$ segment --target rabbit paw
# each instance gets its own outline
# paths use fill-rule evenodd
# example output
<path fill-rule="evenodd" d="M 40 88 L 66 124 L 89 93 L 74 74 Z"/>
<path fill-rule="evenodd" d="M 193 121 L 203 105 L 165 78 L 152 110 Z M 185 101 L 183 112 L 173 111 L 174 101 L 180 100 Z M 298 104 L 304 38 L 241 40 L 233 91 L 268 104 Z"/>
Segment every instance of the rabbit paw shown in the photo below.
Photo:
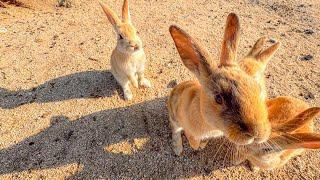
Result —
<path fill-rule="evenodd" d="M 201 142 L 200 145 L 200 149 L 204 149 L 208 143 L 209 141 L 210 140 L 205 140 Z"/>
<path fill-rule="evenodd" d="M 259 172 L 260 168 L 249 161 L 249 167 L 251 171 L 255 173 Z"/>
<path fill-rule="evenodd" d="M 138 87 L 138 83 L 135 79 L 135 81 L 132 81 L 132 83 L 133 87 L 138 88 L 139 86 Z"/>
<path fill-rule="evenodd" d="M 124 99 L 127 100 L 132 100 L 133 96 L 131 91 L 130 90 L 126 90 L 125 92 L 124 90 Z"/>
<path fill-rule="evenodd" d="M 180 156 L 182 154 L 183 150 L 183 146 L 173 146 L 174 153 L 178 156 Z"/>
<path fill-rule="evenodd" d="M 140 80 L 139 84 L 141 87 L 150 88 L 151 86 L 151 85 L 150 81 L 145 78 L 144 78 Z"/>

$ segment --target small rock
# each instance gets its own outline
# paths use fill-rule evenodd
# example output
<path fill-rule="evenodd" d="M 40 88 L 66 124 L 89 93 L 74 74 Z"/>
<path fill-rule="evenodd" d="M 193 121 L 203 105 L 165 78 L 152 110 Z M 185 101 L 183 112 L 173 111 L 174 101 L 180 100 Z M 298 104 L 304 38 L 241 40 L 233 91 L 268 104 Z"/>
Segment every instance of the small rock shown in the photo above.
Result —
<path fill-rule="evenodd" d="M 315 97 L 313 93 L 309 92 L 308 91 L 305 95 L 304 93 L 304 98 L 307 100 L 311 99 L 315 99 Z"/>
<path fill-rule="evenodd" d="M 307 55 L 302 55 L 300 58 L 300 60 L 304 61 L 308 61 L 313 59 L 313 56 L 309 54 Z"/>
<path fill-rule="evenodd" d="M 305 31 L 304 29 L 304 33 L 308 35 L 310 35 L 314 34 L 314 30 L 310 29 L 306 29 Z"/>
<path fill-rule="evenodd" d="M 276 43 L 276 40 L 272 38 L 271 38 L 267 41 L 271 43 Z"/>
<path fill-rule="evenodd" d="M 167 86 L 167 88 L 173 88 L 178 84 L 176 79 L 171 81 L 170 81 Z"/>
<path fill-rule="evenodd" d="M 4 28 L 0 28 L 0 33 L 3 34 L 1 33 L 6 33 L 8 30 L 7 29 L 3 27 Z"/>

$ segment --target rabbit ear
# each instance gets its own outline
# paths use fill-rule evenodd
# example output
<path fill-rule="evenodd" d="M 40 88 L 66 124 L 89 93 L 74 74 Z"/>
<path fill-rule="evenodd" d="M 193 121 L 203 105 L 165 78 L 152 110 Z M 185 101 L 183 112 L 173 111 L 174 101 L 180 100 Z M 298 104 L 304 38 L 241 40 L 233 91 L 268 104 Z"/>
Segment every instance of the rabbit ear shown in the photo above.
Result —
<path fill-rule="evenodd" d="M 287 149 L 297 149 L 302 148 L 315 149 L 319 149 L 320 147 L 320 134 L 312 133 L 296 133 L 290 134 L 284 133 L 277 137 L 273 138 L 270 139 L 270 143 L 271 142 L 279 147 L 281 147 L 282 150 Z"/>
<path fill-rule="evenodd" d="M 204 76 L 209 76 L 212 72 L 211 68 L 208 62 L 206 61 L 210 59 L 210 58 L 207 51 L 205 50 L 183 30 L 176 26 L 170 26 L 169 30 L 174 41 L 177 49 L 184 64 L 188 69 L 197 75 L 197 77 Z"/>
<path fill-rule="evenodd" d="M 239 41 L 240 31 L 240 26 L 239 19 L 236 14 L 232 13 L 230 13 L 227 18 L 226 26 L 224 34 L 224 38 L 222 44 L 221 54 L 220 59 L 220 66 L 232 66 L 236 64 L 235 60 L 236 60 L 237 49 Z"/>
<path fill-rule="evenodd" d="M 267 40 L 267 38 L 266 37 L 262 37 L 256 42 L 252 49 L 249 53 L 248 56 L 252 56 L 253 57 L 258 61 L 263 62 L 265 64 L 269 61 L 278 49 L 280 47 L 280 43 L 278 42 L 274 44 L 268 48 L 263 51 L 263 47 Z"/>
<path fill-rule="evenodd" d="M 122 9 L 122 18 L 123 22 L 128 23 L 132 22 L 131 21 L 130 13 L 129 8 L 129 4 L 128 0 L 124 0 L 123 6 Z"/>
<path fill-rule="evenodd" d="M 264 155 L 277 152 L 280 152 L 284 150 L 293 149 L 307 148 L 308 149 L 319 149 L 320 147 L 320 134 L 312 133 L 295 133 L 291 134 L 285 133 L 283 133 L 275 137 L 269 139 L 266 143 L 260 144 L 256 146 L 252 146 L 250 149 L 255 152 L 255 153 L 260 155 Z"/>
<path fill-rule="evenodd" d="M 258 40 L 257 41 L 254 45 L 250 52 L 249 52 L 248 56 L 254 56 L 254 57 L 259 54 L 261 53 L 263 47 L 266 42 L 267 38 L 265 37 L 263 37 Z"/>
<path fill-rule="evenodd" d="M 121 21 L 120 20 L 114 11 L 112 10 L 106 5 L 101 2 L 99 2 L 101 6 L 103 9 L 103 10 L 107 16 L 108 19 L 110 23 L 114 26 L 121 24 Z"/>
<path fill-rule="evenodd" d="M 301 127 L 305 125 L 311 121 L 318 115 L 320 111 L 320 107 L 313 107 L 304 111 L 296 116 L 292 119 L 286 122 L 276 129 L 276 131 L 278 131 L 288 133 L 292 132 Z"/>

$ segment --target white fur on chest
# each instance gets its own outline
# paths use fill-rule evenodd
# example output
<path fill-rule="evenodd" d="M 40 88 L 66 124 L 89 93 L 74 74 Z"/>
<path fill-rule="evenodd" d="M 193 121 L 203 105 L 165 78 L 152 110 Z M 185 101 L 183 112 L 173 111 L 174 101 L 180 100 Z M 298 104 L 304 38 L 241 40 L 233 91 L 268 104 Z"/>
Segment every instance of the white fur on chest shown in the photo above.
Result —
<path fill-rule="evenodd" d="M 197 137 L 198 140 L 205 140 L 215 138 L 220 137 L 224 135 L 222 131 L 218 130 L 214 130 L 207 132 L 203 134 L 202 135 Z"/>
<path fill-rule="evenodd" d="M 140 69 L 144 69 L 146 59 L 145 58 L 145 54 L 143 50 L 143 49 L 140 50 L 131 54 L 128 60 L 127 67 L 129 72 L 130 71 L 134 73 L 138 72 Z"/>

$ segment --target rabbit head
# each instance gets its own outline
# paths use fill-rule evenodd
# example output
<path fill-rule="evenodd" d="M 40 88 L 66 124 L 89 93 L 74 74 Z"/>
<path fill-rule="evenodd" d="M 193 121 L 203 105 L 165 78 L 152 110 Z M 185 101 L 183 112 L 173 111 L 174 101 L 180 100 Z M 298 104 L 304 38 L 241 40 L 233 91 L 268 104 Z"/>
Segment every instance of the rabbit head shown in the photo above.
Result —
<path fill-rule="evenodd" d="M 280 44 L 281 43 L 277 42 L 264 50 L 263 48 L 267 41 L 267 37 L 261 37 L 255 44 L 251 50 L 245 58 L 239 62 L 241 69 L 245 71 L 248 75 L 252 76 L 260 85 L 262 89 L 264 98 L 267 98 L 267 93 L 265 87 L 265 82 L 264 73 L 267 65 L 269 61 L 273 56 L 280 46 Z"/>
<path fill-rule="evenodd" d="M 215 64 L 208 52 L 190 36 L 184 31 L 176 26 L 170 26 L 170 32 L 182 60 L 185 66 L 196 75 L 201 85 L 203 90 L 201 110 L 206 117 L 204 117 L 209 124 L 221 130 L 228 139 L 236 144 L 241 145 L 265 142 L 269 137 L 271 130 L 270 124 L 268 120 L 267 105 L 266 107 L 265 99 L 261 98 L 261 87 L 254 79 L 241 69 L 236 61 L 236 56 L 239 38 L 240 27 L 238 17 L 232 13 L 228 16 L 221 52 L 220 61 L 219 65 Z"/>
<path fill-rule="evenodd" d="M 142 42 L 140 38 L 137 34 L 137 31 L 133 25 L 132 26 L 131 19 L 129 9 L 129 5 L 128 0 L 124 0 L 123 6 L 122 9 L 122 19 L 121 21 L 113 10 L 112 10 L 106 5 L 100 2 L 100 4 L 107 17 L 109 21 L 113 26 L 117 35 L 117 45 L 116 49 L 121 52 L 127 54 L 131 54 L 137 51 L 142 49 Z"/>

